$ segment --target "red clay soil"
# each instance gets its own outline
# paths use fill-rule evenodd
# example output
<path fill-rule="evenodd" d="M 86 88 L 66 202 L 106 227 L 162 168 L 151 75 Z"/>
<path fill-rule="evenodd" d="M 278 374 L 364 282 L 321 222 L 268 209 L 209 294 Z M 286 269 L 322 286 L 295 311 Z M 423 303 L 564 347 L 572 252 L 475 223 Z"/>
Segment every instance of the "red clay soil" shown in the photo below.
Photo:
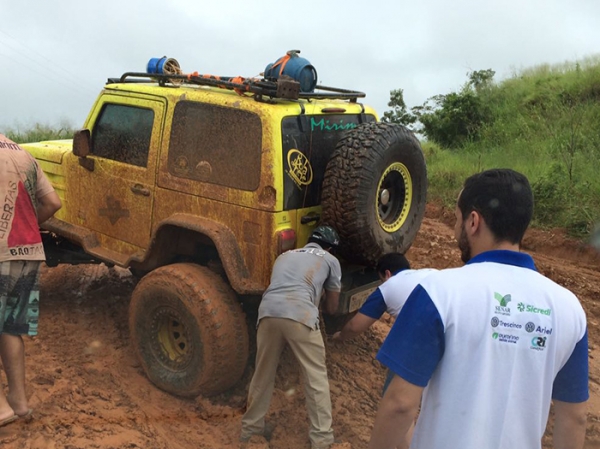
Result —
<path fill-rule="evenodd" d="M 42 279 L 42 310 L 38 337 L 26 340 L 27 376 L 30 404 L 35 410 L 33 419 L 17 421 L 0 429 L 0 445 L 4 448 L 35 449 L 65 449 L 86 448 L 109 449 L 142 449 L 237 448 L 240 425 L 253 363 L 249 364 L 243 379 L 232 390 L 213 398 L 180 399 L 158 390 L 146 378 L 130 347 L 127 323 L 128 300 L 135 283 L 128 271 L 97 266 L 81 266 L 45 268 Z M 391 319 L 387 315 L 369 331 L 352 341 L 341 344 L 327 343 L 328 362 L 336 439 L 340 440 L 339 449 L 358 449 L 366 447 L 377 408 L 384 379 L 384 368 L 373 358 L 391 326 Z M 586 448 L 600 448 L 600 304 L 600 254 L 566 238 L 560 231 L 544 232 L 535 230 L 528 233 L 524 243 L 525 250 L 532 254 L 541 272 L 575 292 L 580 299 L 588 315 L 590 346 L 590 399 Z M 275 427 L 270 442 L 254 436 L 247 448 L 308 449 L 308 424 L 302 383 L 294 358 L 286 351 L 283 356 L 268 419 Z M 446 268 L 461 265 L 452 232 L 453 213 L 430 205 L 416 241 L 408 254 L 414 267 Z M 544 439 L 544 448 L 551 448 L 551 424 Z"/>

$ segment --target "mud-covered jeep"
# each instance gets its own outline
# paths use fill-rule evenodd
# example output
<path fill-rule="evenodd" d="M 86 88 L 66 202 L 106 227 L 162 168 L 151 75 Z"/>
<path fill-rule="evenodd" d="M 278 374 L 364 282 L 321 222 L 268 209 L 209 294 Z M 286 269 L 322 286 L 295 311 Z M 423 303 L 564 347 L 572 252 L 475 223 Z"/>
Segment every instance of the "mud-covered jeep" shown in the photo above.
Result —
<path fill-rule="evenodd" d="M 316 70 L 294 51 L 273 64 L 268 65 L 261 79 L 182 74 L 177 61 L 167 58 L 152 59 L 146 72 L 127 72 L 118 79 L 109 79 L 90 112 L 83 127 L 71 141 L 49 141 L 22 145 L 38 159 L 63 201 L 63 209 L 43 226 L 48 265 L 102 262 L 128 268 L 140 279 L 133 293 L 129 311 L 130 337 L 147 375 L 158 387 L 178 395 L 216 394 L 229 388 L 241 378 L 248 361 L 249 336 L 243 308 L 256 306 L 269 281 L 272 266 L 279 253 L 304 245 L 317 224 L 333 225 L 341 235 L 340 257 L 343 269 L 343 287 L 337 316 L 345 316 L 359 308 L 378 282 L 373 266 L 379 256 L 390 251 L 406 252 L 415 237 L 424 215 L 427 185 L 426 167 L 420 145 L 412 133 L 401 126 L 377 122 L 376 112 L 358 101 L 364 93 L 316 85 Z"/>

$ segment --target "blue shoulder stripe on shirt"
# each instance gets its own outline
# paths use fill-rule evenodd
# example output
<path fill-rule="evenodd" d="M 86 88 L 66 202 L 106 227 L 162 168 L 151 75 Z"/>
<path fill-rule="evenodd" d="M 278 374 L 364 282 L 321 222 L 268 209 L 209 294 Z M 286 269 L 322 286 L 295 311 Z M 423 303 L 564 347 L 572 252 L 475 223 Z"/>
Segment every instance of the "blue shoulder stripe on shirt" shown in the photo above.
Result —
<path fill-rule="evenodd" d="M 487 262 L 492 262 L 532 269 L 532 270 L 537 271 L 533 258 L 528 254 L 520 252 L 508 250 L 491 250 L 479 254 L 468 261 L 467 265 L 476 263 Z"/>
<path fill-rule="evenodd" d="M 425 387 L 429 381 L 444 353 L 445 345 L 444 326 L 440 314 L 428 294 L 422 286 L 418 285 L 412 292 L 397 318 L 389 334 L 377 355 L 379 361 L 405 380 L 417 386 Z"/>
<path fill-rule="evenodd" d="M 360 313 L 374 319 L 379 319 L 387 309 L 387 306 L 381 291 L 378 287 L 375 291 L 370 294 L 363 305 L 359 310 L 359 314 Z"/>
<path fill-rule="evenodd" d="M 553 387 L 552 398 L 563 402 L 578 403 L 586 401 L 589 397 L 588 378 L 589 365 L 588 364 L 588 335 L 587 330 L 581 340 L 577 343 L 574 350 L 566 364 L 558 373 L 554 381 Z"/>

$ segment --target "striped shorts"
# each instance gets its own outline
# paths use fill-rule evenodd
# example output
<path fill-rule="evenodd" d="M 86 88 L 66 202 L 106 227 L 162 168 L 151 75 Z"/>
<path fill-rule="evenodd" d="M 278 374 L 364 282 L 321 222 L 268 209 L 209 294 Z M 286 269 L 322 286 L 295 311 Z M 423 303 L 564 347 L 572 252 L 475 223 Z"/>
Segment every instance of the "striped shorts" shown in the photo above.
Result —
<path fill-rule="evenodd" d="M 39 312 L 39 282 L 41 261 L 34 261 L 11 260 L 0 262 L 0 333 L 5 333 L 13 335 L 37 335 Z"/>

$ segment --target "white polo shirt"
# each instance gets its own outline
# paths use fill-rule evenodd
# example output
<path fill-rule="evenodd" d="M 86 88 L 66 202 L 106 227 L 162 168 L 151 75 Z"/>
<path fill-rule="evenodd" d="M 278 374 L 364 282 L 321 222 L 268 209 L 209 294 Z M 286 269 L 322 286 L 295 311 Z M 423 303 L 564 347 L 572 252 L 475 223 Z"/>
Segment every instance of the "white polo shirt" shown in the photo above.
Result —
<path fill-rule="evenodd" d="M 391 316 L 396 317 L 399 313 L 413 289 L 426 277 L 437 270 L 433 269 L 421 269 L 417 270 L 407 269 L 397 273 L 378 287 L 367 299 L 358 312 L 371 318 L 378 319 L 387 311 Z"/>
<path fill-rule="evenodd" d="M 588 352 L 586 319 L 584 311 L 575 295 L 537 272 L 532 258 L 524 253 L 508 251 L 491 251 L 478 255 L 462 268 L 443 270 L 425 277 L 409 297 L 378 354 L 377 359 L 408 382 L 425 387 L 419 416 L 410 449 L 540 449 L 552 399 L 568 402 L 582 402 L 588 399 Z"/>

